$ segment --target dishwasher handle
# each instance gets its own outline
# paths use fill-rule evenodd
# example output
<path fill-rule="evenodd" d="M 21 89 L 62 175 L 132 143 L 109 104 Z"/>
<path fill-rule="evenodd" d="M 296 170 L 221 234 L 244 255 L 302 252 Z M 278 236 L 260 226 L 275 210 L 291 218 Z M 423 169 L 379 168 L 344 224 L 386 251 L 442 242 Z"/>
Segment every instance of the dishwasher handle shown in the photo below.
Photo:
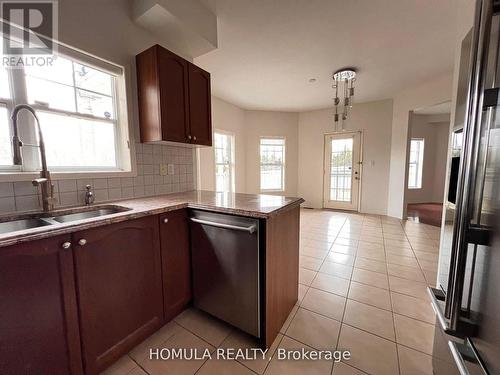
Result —
<path fill-rule="evenodd" d="M 238 226 L 234 225 L 221 223 L 212 221 L 204 220 L 196 218 L 190 218 L 190 220 L 196 223 L 227 229 L 237 230 L 241 231 L 245 231 L 251 234 L 255 233 L 257 229 L 257 225 L 255 224 L 252 225 L 247 227 Z"/>

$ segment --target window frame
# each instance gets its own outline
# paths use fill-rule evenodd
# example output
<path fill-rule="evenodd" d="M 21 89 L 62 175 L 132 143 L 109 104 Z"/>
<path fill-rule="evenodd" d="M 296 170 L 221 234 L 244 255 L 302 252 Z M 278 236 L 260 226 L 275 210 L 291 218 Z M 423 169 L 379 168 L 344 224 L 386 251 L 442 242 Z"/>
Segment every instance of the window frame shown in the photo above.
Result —
<path fill-rule="evenodd" d="M 410 190 L 415 190 L 422 189 L 423 179 L 423 169 L 425 146 L 425 138 L 417 137 L 419 138 L 411 138 L 410 143 L 408 161 L 408 173 L 407 188 Z M 417 157 L 417 161 L 412 163 L 411 156 L 411 150 L 413 141 L 421 143 L 421 147 L 419 146 Z M 410 166 L 415 164 L 416 174 L 416 178 L 415 185 L 411 185 L 410 176 Z"/>
<path fill-rule="evenodd" d="M 213 145 L 214 153 L 214 161 L 215 171 L 214 169 L 215 181 L 214 188 L 216 192 L 222 192 L 235 193 L 235 162 L 236 164 L 235 157 L 235 138 L 234 133 L 222 130 L 216 129 L 214 131 L 214 141 Z M 215 135 L 218 134 L 223 135 L 229 137 L 230 145 L 230 160 L 229 165 L 230 191 L 223 191 L 217 190 L 217 165 L 228 165 L 225 163 L 217 163 L 217 149 L 215 146 Z"/>
<path fill-rule="evenodd" d="M 128 120 L 129 114 L 127 85 L 129 78 L 124 67 L 58 42 L 57 47 L 57 55 L 113 76 L 112 98 L 115 113 L 113 119 L 108 119 L 89 114 L 66 111 L 52 108 L 38 103 L 30 104 L 37 112 L 39 111 L 89 120 L 101 121 L 113 123 L 114 127 L 114 133 L 116 166 L 112 167 L 92 167 L 76 166 L 72 167 L 56 166 L 48 166 L 54 179 L 60 179 L 94 177 L 128 177 L 137 175 L 134 142 L 131 141 L 133 130 Z M 26 116 L 24 122 L 30 124 L 23 127 L 23 118 L 19 123 L 19 137 L 26 145 L 23 150 L 23 166 L 8 165 L 0 166 L 0 181 L 19 181 L 30 180 L 39 175 L 40 165 L 40 157 L 38 148 L 27 146 L 27 144 L 34 144 L 37 137 L 34 121 L 31 116 Z M 6 106 L 9 115 L 16 104 L 28 103 L 25 73 L 24 68 L 7 69 L 11 92 L 11 99 L 0 98 L 0 105 Z M 12 124 L 9 118 L 9 134 L 13 134 Z"/>
<path fill-rule="evenodd" d="M 259 186 L 260 192 L 266 193 L 281 192 L 285 192 L 286 168 L 286 136 L 260 136 L 259 141 Z M 267 165 L 281 165 L 281 189 L 262 189 L 262 165 L 263 167 L 262 158 L 262 141 L 266 139 L 274 140 L 278 139 L 283 141 L 283 160 L 281 164 L 264 164 Z"/>

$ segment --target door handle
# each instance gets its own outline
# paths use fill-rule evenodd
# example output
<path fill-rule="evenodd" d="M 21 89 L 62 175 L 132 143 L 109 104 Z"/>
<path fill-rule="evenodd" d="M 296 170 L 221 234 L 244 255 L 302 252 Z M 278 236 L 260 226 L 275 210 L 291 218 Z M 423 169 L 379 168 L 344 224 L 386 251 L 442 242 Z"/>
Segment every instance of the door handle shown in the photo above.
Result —
<path fill-rule="evenodd" d="M 190 220 L 196 223 L 227 229 L 237 230 L 241 231 L 245 231 L 251 234 L 255 233 L 257 228 L 255 224 L 252 225 L 248 227 L 244 227 L 233 225 L 221 223 L 210 221 L 194 218 L 190 218 Z"/>

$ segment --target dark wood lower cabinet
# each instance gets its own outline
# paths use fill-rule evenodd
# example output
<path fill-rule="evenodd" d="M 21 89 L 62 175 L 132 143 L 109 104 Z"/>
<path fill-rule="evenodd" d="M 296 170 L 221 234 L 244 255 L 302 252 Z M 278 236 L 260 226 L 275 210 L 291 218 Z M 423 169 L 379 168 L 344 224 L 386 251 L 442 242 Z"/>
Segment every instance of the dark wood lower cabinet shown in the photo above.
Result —
<path fill-rule="evenodd" d="M 0 249 L 0 374 L 27 375 L 49 374 L 54 375 L 95 375 L 100 373 L 182 311 L 191 302 L 191 259 L 189 242 L 188 209 L 183 209 L 103 226 L 74 233 L 25 243 Z M 299 207 L 285 211 L 266 220 L 262 244 L 265 248 L 263 300 L 265 308 L 263 312 L 264 330 L 261 342 L 269 348 L 297 300 L 299 237 Z"/>
<path fill-rule="evenodd" d="M 70 247 L 65 249 L 61 245 L 70 243 L 70 235 L 54 237 L 12 246 L 0 249 L 0 374 L 19 375 L 48 374 L 54 375 L 83 374 L 82 368 L 75 287 L 74 281 L 72 252 Z"/>
<path fill-rule="evenodd" d="M 187 209 L 170 212 L 160 215 L 160 226 L 161 248 L 164 302 L 165 321 L 171 320 L 182 311 L 190 302 L 192 297 L 191 286 L 191 261 L 189 243 L 188 218 Z"/>
<path fill-rule="evenodd" d="M 80 320 L 80 330 L 85 374 L 98 374 L 115 361 L 159 328 L 164 323 L 163 308 L 160 249 L 157 215 L 142 218 L 79 232 L 73 234 L 75 244 L 74 253 Z"/>

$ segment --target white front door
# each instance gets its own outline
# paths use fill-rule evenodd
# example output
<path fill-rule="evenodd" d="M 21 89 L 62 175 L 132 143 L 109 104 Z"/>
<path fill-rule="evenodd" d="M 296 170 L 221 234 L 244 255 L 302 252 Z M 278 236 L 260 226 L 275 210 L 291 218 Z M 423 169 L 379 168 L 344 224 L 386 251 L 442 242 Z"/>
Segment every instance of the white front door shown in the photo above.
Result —
<path fill-rule="evenodd" d="M 324 185 L 324 207 L 328 208 L 348 210 L 358 210 L 358 206 L 361 176 L 360 152 L 361 148 L 361 132 L 356 132 L 346 133 L 342 133 L 325 135 Z"/>

